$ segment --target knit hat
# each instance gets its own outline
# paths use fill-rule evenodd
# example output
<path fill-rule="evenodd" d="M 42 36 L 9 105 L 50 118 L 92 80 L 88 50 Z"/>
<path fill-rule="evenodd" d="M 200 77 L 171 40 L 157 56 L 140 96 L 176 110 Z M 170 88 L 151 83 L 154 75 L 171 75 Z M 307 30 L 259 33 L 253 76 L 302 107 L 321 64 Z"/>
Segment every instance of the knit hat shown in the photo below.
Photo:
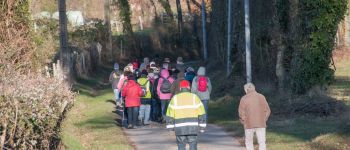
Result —
<path fill-rule="evenodd" d="M 180 89 L 185 88 L 190 89 L 190 84 L 187 80 L 183 80 L 179 82 L 181 83 L 179 85 Z"/>
<path fill-rule="evenodd" d="M 197 72 L 197 75 L 204 76 L 206 75 L 206 71 L 205 67 L 200 67 Z"/>
<path fill-rule="evenodd" d="M 156 68 L 156 64 L 153 60 L 151 63 L 150 61 L 150 68 Z"/>
<path fill-rule="evenodd" d="M 114 64 L 114 69 L 117 70 L 119 70 L 119 64 L 117 63 Z"/>
<path fill-rule="evenodd" d="M 170 63 L 170 58 L 165 58 L 164 61 L 166 63 Z"/>

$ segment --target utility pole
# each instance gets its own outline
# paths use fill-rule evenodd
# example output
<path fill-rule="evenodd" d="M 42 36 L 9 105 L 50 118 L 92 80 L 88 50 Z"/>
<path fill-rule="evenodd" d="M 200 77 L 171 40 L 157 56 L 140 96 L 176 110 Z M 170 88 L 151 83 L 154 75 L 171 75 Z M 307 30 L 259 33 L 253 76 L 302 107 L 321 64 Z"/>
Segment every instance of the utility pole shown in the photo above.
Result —
<path fill-rule="evenodd" d="M 232 29 L 232 16 L 231 18 L 232 12 L 232 0 L 228 0 L 228 31 L 227 35 L 228 33 L 227 44 L 227 73 L 226 75 L 228 78 L 231 72 L 231 57 L 230 59 L 231 53 L 231 49 L 232 35 L 231 37 Z"/>
<path fill-rule="evenodd" d="M 206 11 L 205 0 L 202 0 L 202 24 L 203 40 L 203 49 L 204 59 L 206 62 L 207 58 L 207 44 L 206 29 Z"/>
<path fill-rule="evenodd" d="M 247 83 L 253 82 L 252 81 L 252 74 L 251 57 L 251 48 L 250 30 L 249 13 L 249 0 L 244 0 L 245 19 L 245 38 L 246 56 L 246 67 Z"/>

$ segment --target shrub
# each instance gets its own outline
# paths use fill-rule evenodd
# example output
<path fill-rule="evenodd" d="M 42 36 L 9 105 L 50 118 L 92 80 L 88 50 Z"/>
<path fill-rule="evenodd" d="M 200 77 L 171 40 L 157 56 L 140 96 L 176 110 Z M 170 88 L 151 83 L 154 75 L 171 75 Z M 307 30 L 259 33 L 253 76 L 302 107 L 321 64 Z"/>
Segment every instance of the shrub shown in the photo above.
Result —
<path fill-rule="evenodd" d="M 69 86 L 64 82 L 62 82 L 54 78 L 49 78 L 34 74 L 28 75 L 22 75 L 8 69 L 0 75 L 0 119 L 1 125 L 0 125 L 2 141 L 0 147 L 12 149 L 56 149 L 60 125 L 66 110 L 72 106 L 74 98 L 74 93 L 71 92 Z"/>

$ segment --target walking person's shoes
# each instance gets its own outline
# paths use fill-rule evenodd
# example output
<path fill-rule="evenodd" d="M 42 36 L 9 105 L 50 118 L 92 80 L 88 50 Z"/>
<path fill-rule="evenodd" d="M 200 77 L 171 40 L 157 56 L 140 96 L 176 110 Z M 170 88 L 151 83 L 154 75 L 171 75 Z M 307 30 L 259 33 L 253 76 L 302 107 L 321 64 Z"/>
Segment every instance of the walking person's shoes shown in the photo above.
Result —
<path fill-rule="evenodd" d="M 127 129 L 133 129 L 133 127 L 130 123 L 127 127 Z"/>
<path fill-rule="evenodd" d="M 118 106 L 116 106 L 117 111 L 122 112 L 124 111 L 124 109 L 122 105 Z"/>

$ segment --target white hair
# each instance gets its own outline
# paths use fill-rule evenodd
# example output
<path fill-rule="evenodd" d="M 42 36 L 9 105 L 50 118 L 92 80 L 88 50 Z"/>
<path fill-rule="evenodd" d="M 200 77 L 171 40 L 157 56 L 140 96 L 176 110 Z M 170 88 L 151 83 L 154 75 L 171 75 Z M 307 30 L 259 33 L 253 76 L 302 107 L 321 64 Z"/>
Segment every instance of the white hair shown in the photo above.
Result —
<path fill-rule="evenodd" d="M 255 87 L 253 83 L 248 83 L 244 85 L 244 89 L 246 93 L 250 91 L 255 91 Z"/>

